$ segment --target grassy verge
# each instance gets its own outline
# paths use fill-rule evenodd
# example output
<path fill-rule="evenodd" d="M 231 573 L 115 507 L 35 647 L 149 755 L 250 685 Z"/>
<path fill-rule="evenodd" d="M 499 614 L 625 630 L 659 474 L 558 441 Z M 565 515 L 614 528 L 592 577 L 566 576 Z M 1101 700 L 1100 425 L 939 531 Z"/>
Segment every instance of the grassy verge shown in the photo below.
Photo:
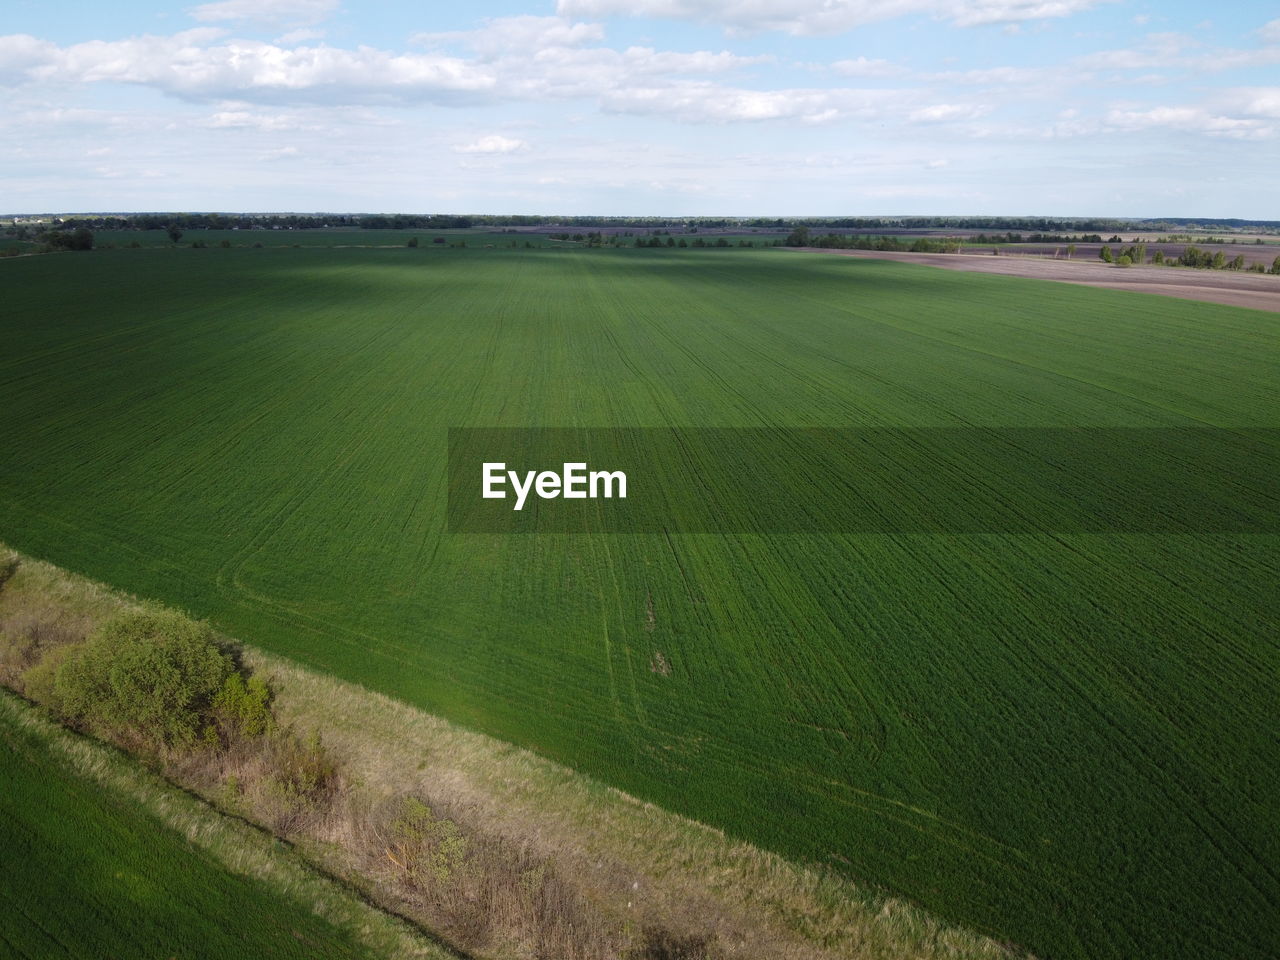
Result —
<path fill-rule="evenodd" d="M 114 750 L 54 724 L 12 694 L 0 691 L 0 838 L 7 866 L 0 873 L 0 953 L 15 958 L 181 957 L 255 960 L 262 957 L 352 960 L 382 956 L 444 958 L 450 955 L 312 868 L 268 834 L 219 813 Z"/>
<path fill-rule="evenodd" d="M 3 699 L 3 721 L 38 737 L 63 763 L 196 846 L 200 857 L 265 886 L 286 903 L 314 903 L 316 914 L 347 931 L 358 931 L 363 946 L 394 956 L 447 955 L 310 871 L 303 859 L 357 887 L 381 906 L 441 934 L 451 945 L 479 957 L 686 958 L 738 957 L 997 958 L 1010 953 L 989 939 L 943 923 L 907 903 L 877 896 L 828 871 L 796 864 L 730 839 L 720 832 L 644 803 L 521 749 L 463 729 L 380 695 L 239 644 L 232 649 L 239 670 L 270 685 L 271 733 L 237 740 L 207 736 L 198 747 L 179 749 L 99 726 L 96 732 L 143 753 L 169 777 L 243 820 L 226 818 L 107 748 L 39 719 L 11 696 Z M 86 647 L 124 612 L 156 609 L 48 565 L 0 547 L 0 680 L 24 692 L 61 660 Z M 312 750 L 325 770 L 325 789 L 300 797 L 286 789 L 300 751 Z M 89 834 L 65 818 L 63 847 L 70 857 Z M 257 822 L 292 844 L 285 849 L 247 822 Z M 31 828 L 50 828 L 29 804 Z M 192 874 L 195 886 L 214 881 Z"/>

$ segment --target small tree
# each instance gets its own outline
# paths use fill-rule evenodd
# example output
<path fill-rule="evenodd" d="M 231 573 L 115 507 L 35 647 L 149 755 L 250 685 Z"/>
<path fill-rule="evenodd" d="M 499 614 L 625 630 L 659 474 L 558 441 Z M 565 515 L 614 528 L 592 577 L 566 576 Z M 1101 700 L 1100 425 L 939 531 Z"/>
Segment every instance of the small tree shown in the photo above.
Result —
<path fill-rule="evenodd" d="M 183 231 L 175 224 L 170 224 L 167 228 L 167 234 L 172 243 L 176 244 L 183 238 Z"/>
<path fill-rule="evenodd" d="M 1103 245 L 1100 250 L 1099 256 L 1102 261 L 1109 263 L 1113 262 L 1113 256 L 1111 247 L 1107 245 Z"/>
<path fill-rule="evenodd" d="M 220 649 L 210 628 L 173 612 L 147 610 L 120 614 L 103 623 L 75 653 L 56 666 L 53 677 L 51 706 L 69 719 L 118 733 L 152 737 L 169 746 L 189 747 L 194 744 L 211 718 L 215 699 L 235 670 L 230 656 Z"/>
<path fill-rule="evenodd" d="M 407 243 L 407 247 L 412 248 L 417 248 L 419 244 L 418 238 L 415 236 L 409 239 Z"/>
<path fill-rule="evenodd" d="M 1273 262 L 1269 272 L 1275 275 L 1280 275 L 1280 256 L 1277 256 Z"/>
<path fill-rule="evenodd" d="M 809 241 L 809 227 L 801 225 L 794 228 L 785 240 L 785 245 L 801 247 L 807 245 Z M 690 232 L 696 232 L 691 230 Z"/>
<path fill-rule="evenodd" d="M 1073 243 L 1068 245 L 1067 250 L 1067 254 L 1068 258 L 1073 258 L 1076 252 L 1076 245 Z"/>
<path fill-rule="evenodd" d="M 1120 256 L 1116 262 L 1116 265 L 1122 267 L 1128 267 L 1132 265 L 1133 261 L 1128 254 L 1125 254 Z"/>

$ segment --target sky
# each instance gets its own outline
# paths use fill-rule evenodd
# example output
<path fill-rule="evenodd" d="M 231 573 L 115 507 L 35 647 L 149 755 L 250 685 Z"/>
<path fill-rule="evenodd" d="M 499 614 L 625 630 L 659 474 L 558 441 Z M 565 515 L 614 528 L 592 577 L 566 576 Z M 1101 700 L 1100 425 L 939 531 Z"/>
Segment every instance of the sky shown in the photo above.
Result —
<path fill-rule="evenodd" d="M 1280 218 L 1280 3 L 1084 0 L 518 0 L 445 4 L 436 0 L 222 0 L 193 4 L 141 0 L 0 0 L 0 212 L 183 211 L 413 212 L 700 216 L 1005 215 Z"/>

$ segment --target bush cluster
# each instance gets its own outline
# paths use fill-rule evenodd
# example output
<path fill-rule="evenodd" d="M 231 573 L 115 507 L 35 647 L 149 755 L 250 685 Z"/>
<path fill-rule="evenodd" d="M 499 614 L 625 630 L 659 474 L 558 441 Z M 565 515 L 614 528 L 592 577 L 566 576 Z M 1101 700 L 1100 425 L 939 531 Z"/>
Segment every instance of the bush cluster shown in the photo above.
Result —
<path fill-rule="evenodd" d="M 186 748 L 194 746 L 206 729 L 216 724 L 214 703 L 237 672 L 231 657 L 219 647 L 209 626 L 168 611 L 150 610 L 119 614 L 103 623 L 83 644 L 64 647 L 32 669 L 25 678 L 28 693 L 70 722 L 116 735 L 132 734 L 168 747 Z"/>

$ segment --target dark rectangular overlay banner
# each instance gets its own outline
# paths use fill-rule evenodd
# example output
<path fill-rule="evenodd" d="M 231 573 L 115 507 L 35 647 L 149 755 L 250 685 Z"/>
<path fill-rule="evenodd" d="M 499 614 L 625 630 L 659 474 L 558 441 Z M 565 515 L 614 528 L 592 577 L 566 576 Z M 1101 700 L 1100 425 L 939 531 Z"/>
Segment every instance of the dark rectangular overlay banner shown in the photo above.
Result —
<path fill-rule="evenodd" d="M 946 428 L 459 428 L 449 430 L 448 531 L 455 533 L 1079 533 L 1280 533 L 1280 428 Z"/>

